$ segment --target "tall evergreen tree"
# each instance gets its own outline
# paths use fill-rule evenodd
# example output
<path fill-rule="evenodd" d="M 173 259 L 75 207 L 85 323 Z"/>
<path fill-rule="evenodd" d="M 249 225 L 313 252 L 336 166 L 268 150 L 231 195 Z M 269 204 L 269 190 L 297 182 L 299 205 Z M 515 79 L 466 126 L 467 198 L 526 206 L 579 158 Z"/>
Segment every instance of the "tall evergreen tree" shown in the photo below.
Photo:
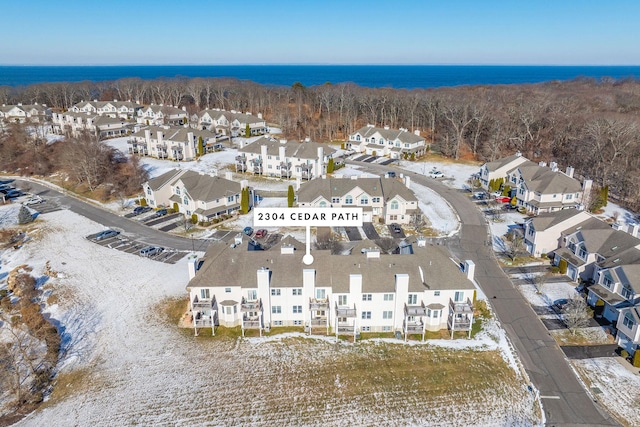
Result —
<path fill-rule="evenodd" d="M 245 133 L 245 137 L 247 137 L 247 138 L 251 136 L 251 132 L 250 125 L 249 123 L 246 124 Z"/>
<path fill-rule="evenodd" d="M 288 197 L 287 195 L 288 201 L 288 207 L 293 207 L 294 202 L 295 198 L 294 189 L 293 185 L 289 185 L 288 188 Z"/>
<path fill-rule="evenodd" d="M 249 191 L 248 187 L 246 187 L 242 189 L 241 194 L 241 210 L 243 214 L 247 214 L 249 211 Z"/>
<path fill-rule="evenodd" d="M 203 154 L 204 149 L 203 144 L 203 140 L 202 136 L 199 136 L 198 138 L 198 142 L 197 153 L 198 157 L 202 156 L 204 153 Z"/>
<path fill-rule="evenodd" d="M 327 173 L 333 173 L 335 168 L 334 159 L 332 158 L 330 158 L 327 165 Z"/>

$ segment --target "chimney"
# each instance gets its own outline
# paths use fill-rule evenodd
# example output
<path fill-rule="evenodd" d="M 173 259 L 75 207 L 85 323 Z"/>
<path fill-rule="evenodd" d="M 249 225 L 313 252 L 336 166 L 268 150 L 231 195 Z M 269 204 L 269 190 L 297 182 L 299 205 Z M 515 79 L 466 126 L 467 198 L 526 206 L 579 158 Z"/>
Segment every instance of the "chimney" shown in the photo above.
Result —
<path fill-rule="evenodd" d="M 568 177 L 573 178 L 574 170 L 574 168 L 570 166 L 569 165 L 566 169 L 566 173 L 565 173 Z"/>
<path fill-rule="evenodd" d="M 640 225 L 638 224 L 629 224 L 628 227 L 628 233 L 635 237 L 638 237 L 638 233 L 640 230 Z"/>
<path fill-rule="evenodd" d="M 249 181 L 245 179 L 246 180 L 242 180 L 240 181 L 241 187 L 241 189 L 247 188 L 248 187 L 248 183 Z"/>
<path fill-rule="evenodd" d="M 415 131 L 414 129 L 414 133 L 416 136 L 420 136 L 420 131 L 421 130 L 417 129 Z"/>
<path fill-rule="evenodd" d="M 243 149 L 244 147 L 244 139 L 239 139 L 239 149 Z"/>
<path fill-rule="evenodd" d="M 380 258 L 380 250 L 377 248 L 373 248 L 375 249 L 367 249 L 365 253 L 366 253 L 366 257 L 367 259 L 372 258 Z"/>
<path fill-rule="evenodd" d="M 262 161 L 265 162 L 266 162 L 267 158 L 267 146 L 263 144 L 263 145 L 260 146 L 261 156 Z M 263 167 L 266 168 L 266 164 L 263 164 Z"/>
<path fill-rule="evenodd" d="M 522 155 L 523 154 L 519 151 L 518 150 L 515 154 L 516 157 L 521 157 Z"/>
<path fill-rule="evenodd" d="M 547 165 L 547 163 L 543 161 L 540 161 L 539 164 L 540 167 L 546 167 Z"/>
<path fill-rule="evenodd" d="M 197 270 L 198 258 L 195 254 L 189 256 L 188 261 L 188 268 L 189 280 L 193 279 L 196 275 Z"/>
<path fill-rule="evenodd" d="M 285 162 L 285 146 L 283 145 L 281 145 L 277 148 L 279 148 L 279 153 L 280 161 Z"/>
<path fill-rule="evenodd" d="M 389 130 L 391 128 L 387 125 L 385 125 L 384 128 L 385 130 Z"/>
<path fill-rule="evenodd" d="M 305 137 L 305 140 L 303 141 L 307 142 L 311 142 L 311 141 L 310 137 Z"/>
<path fill-rule="evenodd" d="M 590 206 L 589 205 L 590 200 L 589 200 L 591 192 L 593 182 L 589 179 L 585 179 L 582 184 L 582 193 L 583 191 L 582 199 L 581 203 L 586 207 Z"/>
<path fill-rule="evenodd" d="M 287 143 L 287 139 L 280 139 L 279 142 L 281 144 L 285 144 Z"/>
<path fill-rule="evenodd" d="M 471 260 L 466 260 L 465 263 L 464 268 L 464 272 L 465 272 L 468 279 L 473 282 L 474 281 L 475 269 L 475 263 Z"/>
<path fill-rule="evenodd" d="M 551 163 L 550 161 L 550 168 L 553 172 L 557 172 L 558 170 L 557 163 L 552 161 Z"/>
<path fill-rule="evenodd" d="M 296 183 L 295 187 L 296 191 L 299 191 L 301 184 L 301 177 L 297 176 L 299 177 L 296 177 Z"/>
<path fill-rule="evenodd" d="M 230 181 L 233 180 L 233 176 L 232 172 L 228 171 L 226 172 L 225 173 L 225 179 L 230 180 Z"/>
<path fill-rule="evenodd" d="M 410 188 L 411 183 L 411 179 L 410 176 L 405 176 L 404 178 L 406 187 L 409 188 Z"/>
<path fill-rule="evenodd" d="M 258 119 L 263 119 L 262 113 L 258 113 L 257 115 Z"/>
<path fill-rule="evenodd" d="M 320 146 L 317 149 L 317 162 L 316 160 L 317 170 L 314 176 L 319 176 L 325 173 L 324 164 L 324 153 L 323 148 L 324 147 Z"/>
<path fill-rule="evenodd" d="M 113 102 L 118 102 L 117 99 L 114 99 Z"/>
<path fill-rule="evenodd" d="M 281 254 L 294 254 L 294 250 L 295 250 L 294 246 L 288 245 L 282 245 L 281 248 Z"/>
<path fill-rule="evenodd" d="M 182 110 L 186 112 L 186 106 L 184 106 L 183 105 Z"/>

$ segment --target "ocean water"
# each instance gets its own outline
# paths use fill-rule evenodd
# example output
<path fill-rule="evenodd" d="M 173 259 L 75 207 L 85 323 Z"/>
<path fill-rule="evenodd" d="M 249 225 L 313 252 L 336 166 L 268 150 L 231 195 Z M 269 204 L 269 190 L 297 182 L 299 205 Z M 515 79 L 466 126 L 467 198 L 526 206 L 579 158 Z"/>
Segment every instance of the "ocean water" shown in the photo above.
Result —
<path fill-rule="evenodd" d="M 401 65 L 241 65 L 216 66 L 0 66 L 0 86 L 22 86 L 36 83 L 53 82 L 104 81 L 135 77 L 143 79 L 193 77 L 233 78 L 252 81 L 266 85 L 289 86 L 298 81 L 307 87 L 331 82 L 335 84 L 349 82 L 366 87 L 385 87 L 411 89 L 450 86 L 536 83 L 555 80 L 569 80 L 581 77 L 596 78 L 640 78 L 640 66 L 497 66 Z"/>

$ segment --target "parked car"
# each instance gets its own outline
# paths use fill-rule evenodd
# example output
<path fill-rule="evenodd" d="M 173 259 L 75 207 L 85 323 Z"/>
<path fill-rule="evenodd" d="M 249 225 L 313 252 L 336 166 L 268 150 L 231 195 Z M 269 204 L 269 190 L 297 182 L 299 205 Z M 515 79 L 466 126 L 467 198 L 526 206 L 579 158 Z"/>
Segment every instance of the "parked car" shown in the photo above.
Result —
<path fill-rule="evenodd" d="M 477 200 L 484 200 L 486 197 L 486 193 L 482 192 L 477 192 L 473 194 L 473 198 Z"/>
<path fill-rule="evenodd" d="M 567 304 L 568 304 L 568 300 L 566 299 L 559 299 L 554 302 L 553 307 L 559 311 L 562 311 Z"/>
<path fill-rule="evenodd" d="M 243 229 L 243 233 L 248 236 L 250 236 L 252 235 L 254 230 L 250 227 L 248 226 Z"/>
<path fill-rule="evenodd" d="M 136 216 L 137 215 L 147 212 L 151 210 L 151 208 L 147 206 L 138 206 L 134 208 L 133 212 Z"/>
<path fill-rule="evenodd" d="M 35 195 L 37 196 L 33 196 L 24 202 L 25 205 L 33 205 L 45 202 L 45 200 L 41 198 L 42 197 Z"/>
<path fill-rule="evenodd" d="M 260 229 L 256 231 L 255 236 L 257 238 L 262 238 L 266 237 L 267 233 L 267 230 L 263 229 Z"/>
<path fill-rule="evenodd" d="M 499 196 L 501 197 L 496 197 L 495 201 L 502 203 L 509 203 L 511 200 L 511 198 L 507 196 Z"/>
<path fill-rule="evenodd" d="M 431 170 L 433 171 L 429 172 L 428 176 L 435 179 L 439 178 L 443 178 L 444 176 L 445 175 L 441 172 L 436 170 Z"/>
<path fill-rule="evenodd" d="M 0 186 L 0 192 L 5 194 L 9 192 L 10 191 L 15 190 L 15 187 L 10 186 L 6 185 L 2 186 Z"/>
<path fill-rule="evenodd" d="M 95 240 L 101 240 L 111 238 L 116 236 L 120 234 L 119 232 L 114 230 L 109 229 L 103 231 L 99 233 L 95 236 Z"/>
<path fill-rule="evenodd" d="M 155 214 L 156 217 L 160 217 L 164 216 L 168 214 L 168 210 L 166 209 L 160 209 L 156 211 Z"/>
<path fill-rule="evenodd" d="M 140 251 L 140 256 L 147 257 L 149 257 L 157 255 L 163 252 L 164 248 L 156 246 L 149 246 L 142 248 Z"/>
<path fill-rule="evenodd" d="M 390 226 L 392 230 L 394 233 L 398 233 L 402 232 L 402 229 L 400 225 L 396 223 L 392 223 Z"/>
<path fill-rule="evenodd" d="M 15 190 L 10 190 L 5 194 L 5 198 L 10 199 L 19 197 L 24 195 L 24 193 L 22 191 L 13 189 Z"/>
<path fill-rule="evenodd" d="M 395 178 L 396 176 L 396 172 L 394 171 L 390 171 L 386 173 L 389 178 Z"/>

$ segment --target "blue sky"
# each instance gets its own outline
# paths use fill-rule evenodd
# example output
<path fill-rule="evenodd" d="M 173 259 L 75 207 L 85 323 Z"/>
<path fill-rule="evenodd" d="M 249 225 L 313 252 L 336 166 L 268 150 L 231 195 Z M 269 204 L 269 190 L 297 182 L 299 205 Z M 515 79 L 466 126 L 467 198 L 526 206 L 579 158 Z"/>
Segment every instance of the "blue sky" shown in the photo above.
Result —
<path fill-rule="evenodd" d="M 120 0 L 25 0 L 2 4 L 0 23 L 0 65 L 228 64 L 514 64 L 559 65 L 640 65 L 640 1 L 605 0 L 475 0 L 403 1 L 353 0 L 213 1 L 197 0 L 176 1 Z"/>

